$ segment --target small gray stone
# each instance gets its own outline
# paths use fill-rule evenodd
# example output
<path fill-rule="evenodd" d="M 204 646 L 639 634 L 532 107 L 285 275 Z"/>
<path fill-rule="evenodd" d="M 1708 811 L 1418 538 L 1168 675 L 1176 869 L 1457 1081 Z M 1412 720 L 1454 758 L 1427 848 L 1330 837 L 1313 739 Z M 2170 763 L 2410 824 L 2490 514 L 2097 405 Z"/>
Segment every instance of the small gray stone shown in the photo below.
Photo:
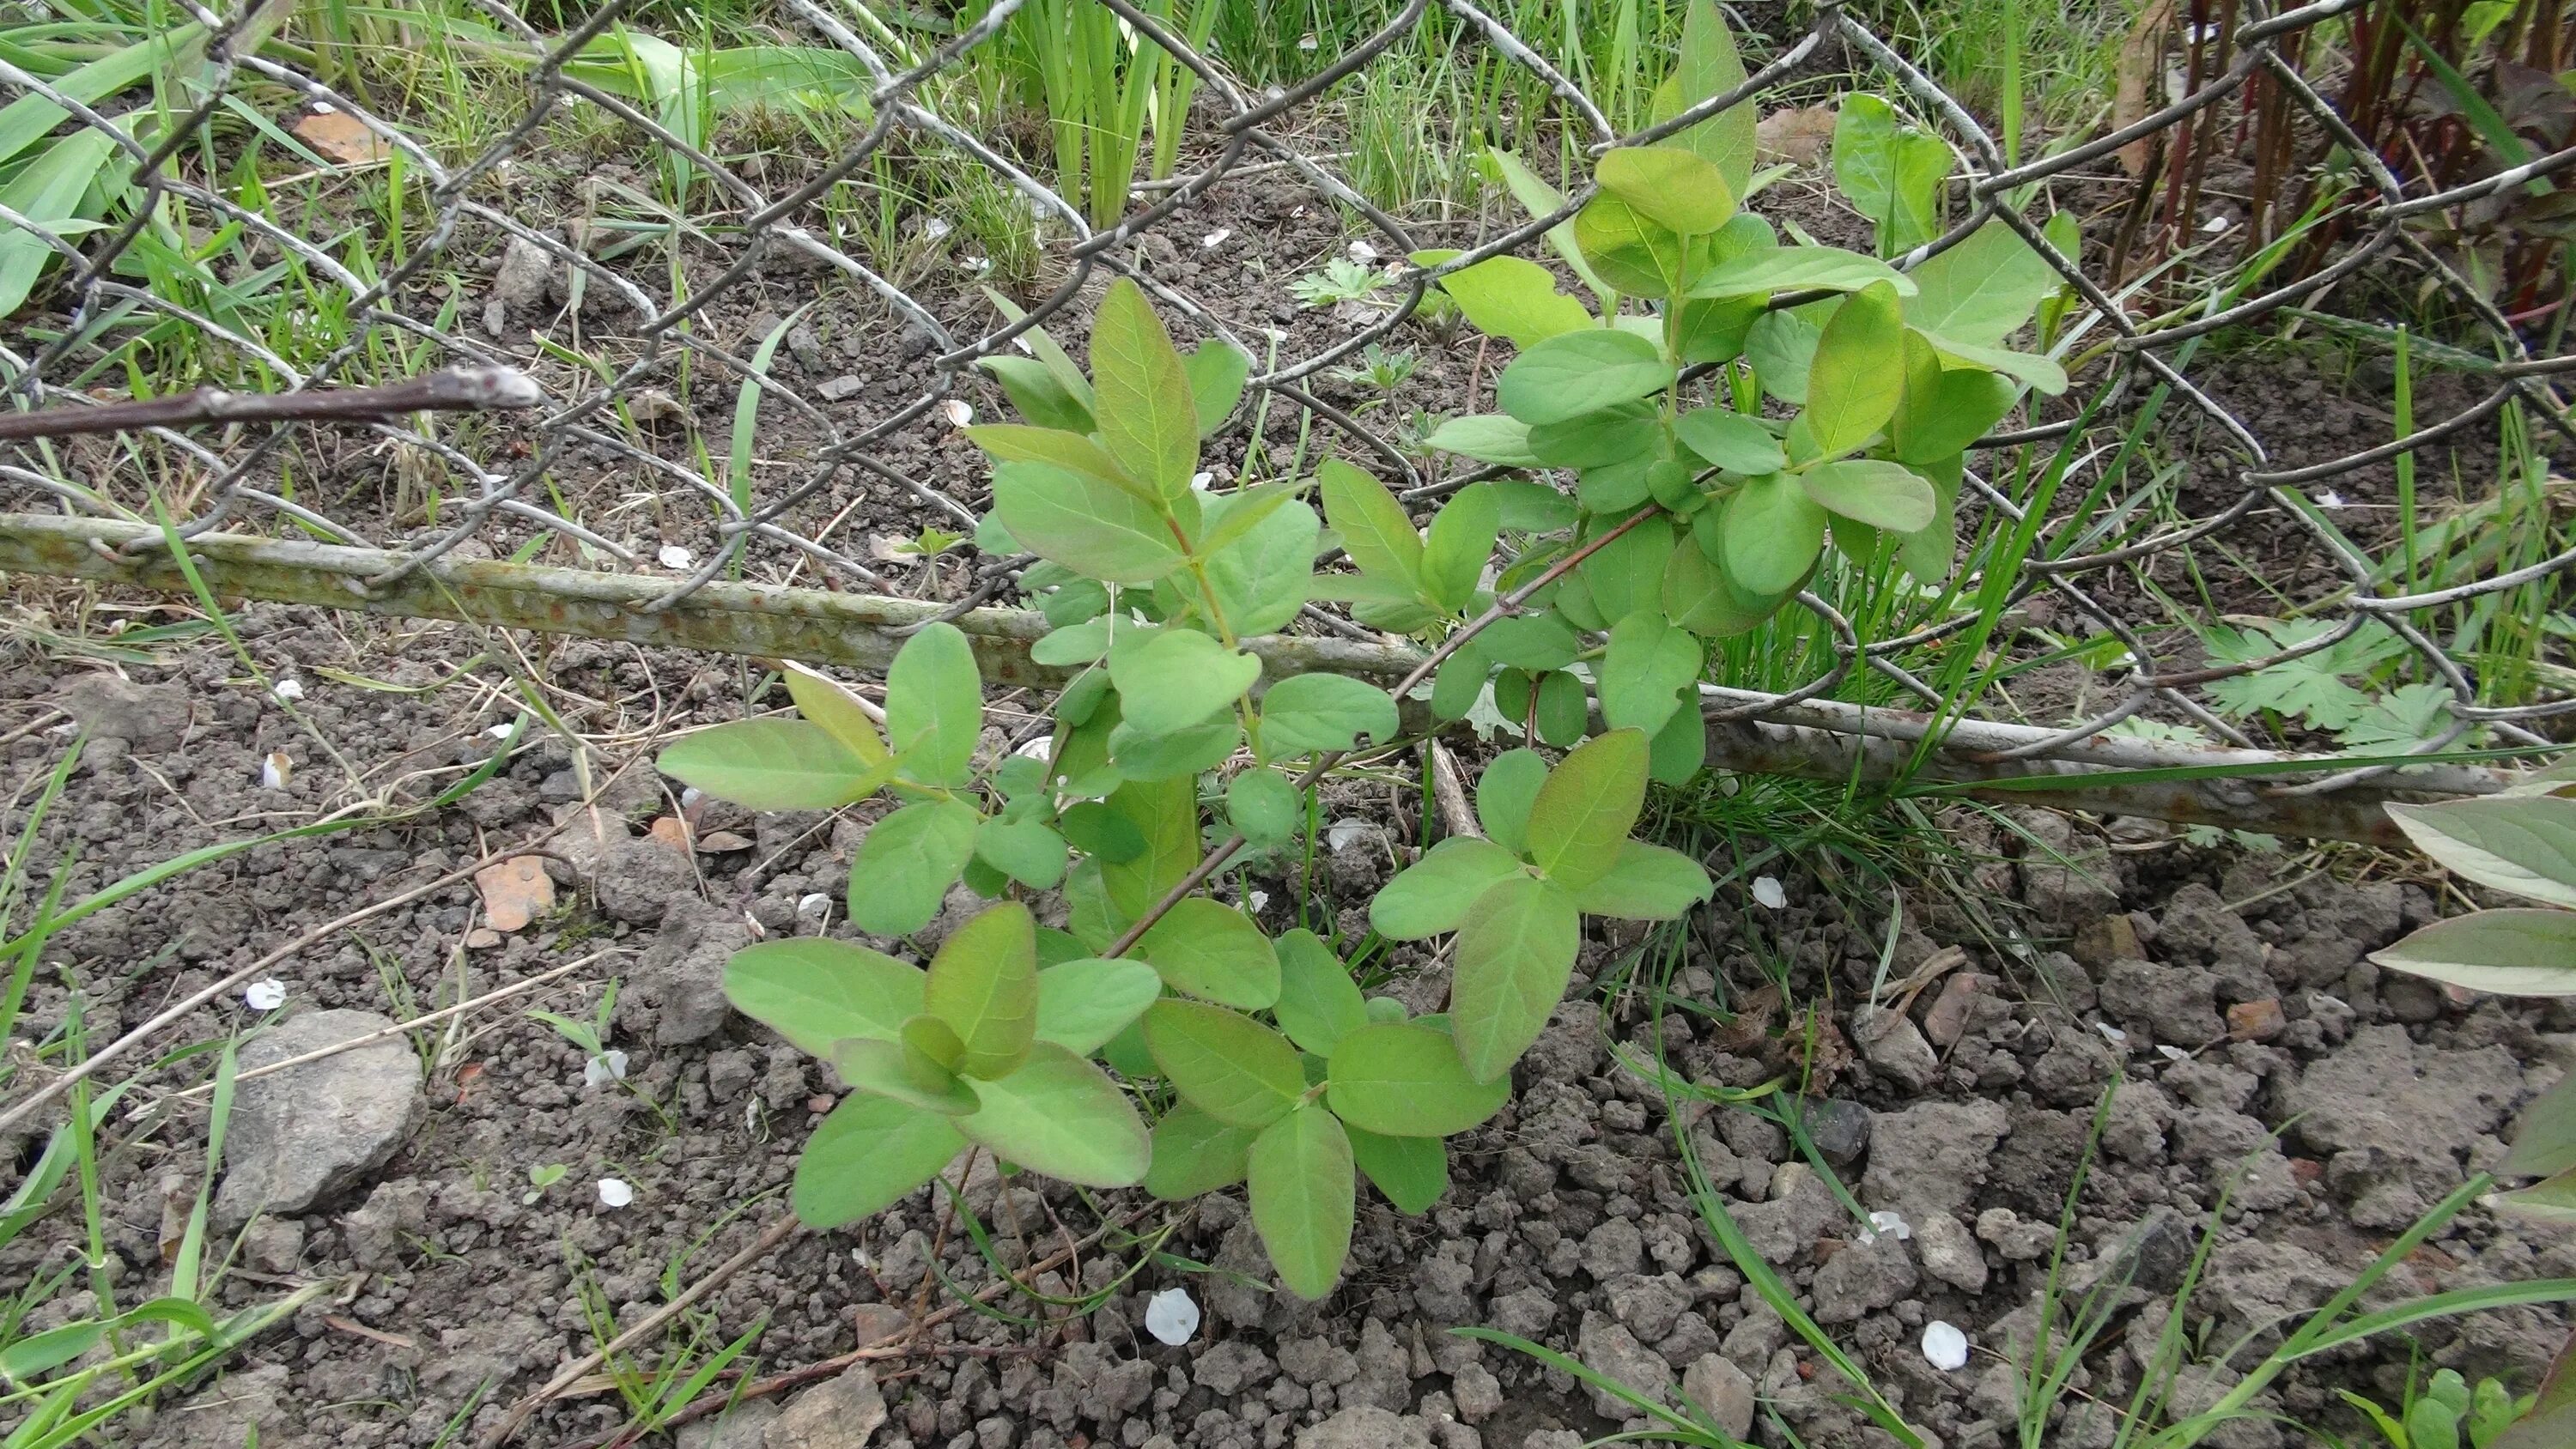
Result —
<path fill-rule="evenodd" d="M 1975 1236 L 1950 1213 L 1932 1213 L 1911 1224 L 1923 1272 L 1972 1296 L 1984 1292 L 1990 1272 Z"/>
<path fill-rule="evenodd" d="M 1646 1347 L 1616 1321 L 1596 1311 L 1586 1311 L 1578 1336 L 1578 1358 L 1589 1368 L 1647 1398 L 1661 1403 L 1672 1383 L 1672 1370 L 1662 1357 Z M 1589 1391 L 1596 1411 L 1608 1418 L 1625 1419 L 1634 1408 L 1616 1394 L 1594 1387 Z"/>
<path fill-rule="evenodd" d="M 1481 1364 L 1468 1363 L 1452 1376 L 1451 1392 L 1459 1417 L 1470 1424 L 1477 1424 L 1503 1407 L 1505 1399 L 1497 1378 Z"/>
<path fill-rule="evenodd" d="M 862 380 L 855 376 L 845 374 L 830 378 L 816 385 L 815 391 L 823 400 L 835 402 L 845 401 L 857 395 L 864 387 Z"/>
<path fill-rule="evenodd" d="M 185 687 L 175 683 L 145 685 L 111 674 L 85 674 L 58 692 L 54 701 L 92 738 L 114 738 L 148 750 L 175 745 L 185 736 L 192 715 Z"/>
<path fill-rule="evenodd" d="M 722 1030 L 731 1010 L 722 990 L 724 968 L 733 953 L 749 942 L 740 912 L 698 901 L 691 890 L 668 904 L 657 917 L 662 926 L 635 964 L 631 991 L 620 994 L 620 1017 L 651 1015 L 651 1040 L 660 1045 L 684 1045 L 704 1040 Z"/>
<path fill-rule="evenodd" d="M 1765 1261 L 1781 1266 L 1805 1261 L 1827 1225 L 1841 1215 L 1841 1205 L 1824 1181 L 1802 1163 L 1783 1164 L 1773 1175 L 1770 1201 L 1736 1207 L 1732 1213 L 1749 1243 Z"/>
<path fill-rule="evenodd" d="M 413 1240 L 426 1232 L 430 1184 L 408 1178 L 377 1185 L 361 1208 L 344 1217 L 341 1224 L 344 1242 L 357 1265 L 372 1272 L 388 1272 L 399 1268 L 402 1254 L 413 1250 Z"/>
<path fill-rule="evenodd" d="M 1554 1323 L 1558 1306 L 1555 1295 L 1546 1288 L 1532 1287 L 1496 1297 L 1488 1307 L 1488 1321 L 1491 1326 L 1519 1337 L 1536 1340 L 1545 1336 Z"/>
<path fill-rule="evenodd" d="M 2014 822 L 2026 836 L 2019 868 L 2024 899 L 2042 921 L 2072 928 L 2117 908 L 2116 875 L 2111 856 L 2099 841 L 2078 835 L 2068 818 L 2050 810 L 2015 811 Z"/>
<path fill-rule="evenodd" d="M 884 1398 L 870 1370 L 862 1364 L 789 1400 L 763 1431 L 762 1449 L 862 1449 L 889 1416 Z"/>
<path fill-rule="evenodd" d="M 288 1370 L 281 1365 L 263 1364 L 228 1374 L 153 1420 L 153 1441 L 180 1449 L 240 1449 L 245 1444 L 287 1438 L 288 1421 L 281 1400 L 288 1390 Z"/>
<path fill-rule="evenodd" d="M 1853 1017 L 1852 1034 L 1870 1065 L 1909 1090 L 1920 1090 L 1929 1085 L 1939 1073 L 1939 1060 L 1920 1030 L 1906 1014 L 1886 1007 L 1864 1007 Z"/>
<path fill-rule="evenodd" d="M 1733 1439 L 1745 1439 L 1750 1433 L 1756 1406 L 1755 1385 L 1742 1369 L 1724 1357 L 1711 1352 L 1695 1361 L 1682 1377 L 1682 1392 L 1710 1416 L 1715 1425 Z"/>
<path fill-rule="evenodd" d="M 1644 1263 L 1644 1245 L 1641 1230 L 1629 1219 L 1614 1217 L 1604 1221 L 1585 1238 L 1581 1258 L 1583 1268 L 1598 1282 L 1605 1284 L 1637 1274 Z"/>
<path fill-rule="evenodd" d="M 1689 1301 L 1688 1290 L 1679 1277 L 1670 1273 L 1657 1276 L 1634 1275 L 1608 1284 L 1603 1294 L 1612 1315 L 1642 1341 L 1654 1342 L 1667 1336 Z"/>
<path fill-rule="evenodd" d="M 226 1143 L 226 1170 L 212 1210 L 218 1226 L 230 1231 L 259 1210 L 291 1215 L 354 1186 L 394 1155 L 425 1108 L 419 1060 L 406 1040 L 397 1035 L 240 1083 Z M 398 1025 L 377 1013 L 337 1009 L 300 1014 L 250 1041 L 238 1054 L 244 1073 Z"/>
<path fill-rule="evenodd" d="M 1893 1305 L 1913 1291 L 1920 1278 L 1906 1240 L 1893 1233 L 1881 1233 L 1868 1243 L 1850 1243 L 1837 1252 L 1816 1272 L 1812 1286 L 1815 1321 L 1825 1324 L 1853 1323 L 1867 1314 Z"/>
<path fill-rule="evenodd" d="M 2010 1131 L 2010 1117 L 2002 1103 L 1986 1099 L 1963 1102 L 1923 1102 L 1896 1113 L 1880 1113 L 1873 1123 L 1871 1160 L 1863 1181 L 1862 1198 L 1871 1205 L 1895 1209 L 1911 1220 L 1934 1213 L 1962 1211 L 1987 1174 L 1998 1142 Z"/>
<path fill-rule="evenodd" d="M 2263 976 L 2264 944 L 2247 923 L 2209 886 L 2193 881 L 2174 892 L 2158 920 L 2157 950 L 2170 960 L 2181 960 L 2210 967 L 2225 976 Z"/>
<path fill-rule="evenodd" d="M 1078 1415 L 1104 1426 L 1115 1426 L 1151 1396 L 1156 1379 L 1155 1365 L 1142 1359 L 1123 1359 L 1099 1341 L 1083 1340 L 1065 1346 L 1054 1367 L 1054 1387 L 1071 1395 Z"/>
<path fill-rule="evenodd" d="M 743 1399 L 718 1416 L 682 1426 L 675 1432 L 675 1449 L 762 1449 L 767 1427 L 780 1415 L 778 1405 L 769 1398 Z"/>
<path fill-rule="evenodd" d="M 546 249 L 528 238 L 514 235 L 509 241 L 497 266 L 489 294 L 490 300 L 505 307 L 525 311 L 541 306 L 546 299 L 556 266 L 555 259 Z"/>
<path fill-rule="evenodd" d="M 2225 1035 L 2226 1026 L 2215 1005 L 2217 977 L 2195 966 L 2153 963 L 2141 960 L 2121 960 L 2107 968 L 2098 987 L 2101 1009 L 2133 1026 L 2147 1029 L 2158 1042 L 2194 1047 Z"/>
<path fill-rule="evenodd" d="M 1417 1417 L 1401 1416 L 1382 1408 L 1372 1405 L 1344 1408 L 1321 1422 L 1300 1431 L 1294 1441 L 1295 1449 L 1433 1449 L 1426 1424 Z"/>
<path fill-rule="evenodd" d="M 1191 1381 L 1228 1400 L 1248 1387 L 1256 1387 L 1276 1376 L 1277 1370 L 1268 1355 L 1248 1342 L 1231 1340 L 1212 1346 L 1191 1364 Z"/>
<path fill-rule="evenodd" d="M 1291 1339 L 1279 1347 L 1278 1358 L 1281 1370 L 1297 1383 L 1311 1387 L 1319 1385 L 1339 1386 L 1354 1381 L 1359 1375 L 1359 1364 L 1352 1352 L 1320 1338 Z"/>
<path fill-rule="evenodd" d="M 1819 1098 L 1806 1103 L 1804 1125 L 1817 1151 L 1834 1167 L 1847 1167 L 1858 1161 L 1869 1147 L 1872 1118 L 1871 1111 L 1858 1102 L 1840 1098 Z"/>

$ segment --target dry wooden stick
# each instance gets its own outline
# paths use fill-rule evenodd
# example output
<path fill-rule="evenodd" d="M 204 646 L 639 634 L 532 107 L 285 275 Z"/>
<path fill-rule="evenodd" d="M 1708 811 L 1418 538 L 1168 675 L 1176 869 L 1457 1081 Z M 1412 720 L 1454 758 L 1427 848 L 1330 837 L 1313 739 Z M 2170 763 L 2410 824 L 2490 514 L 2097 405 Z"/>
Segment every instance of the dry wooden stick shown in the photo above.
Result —
<path fill-rule="evenodd" d="M 366 421 L 418 411 L 478 411 L 528 408 L 544 401 L 542 389 L 524 374 L 507 366 L 445 369 L 384 385 L 276 393 L 241 393 L 202 387 L 182 394 L 93 405 L 64 406 L 19 413 L 0 413 L 0 440 L 43 438 L 219 423 L 303 421 Z"/>

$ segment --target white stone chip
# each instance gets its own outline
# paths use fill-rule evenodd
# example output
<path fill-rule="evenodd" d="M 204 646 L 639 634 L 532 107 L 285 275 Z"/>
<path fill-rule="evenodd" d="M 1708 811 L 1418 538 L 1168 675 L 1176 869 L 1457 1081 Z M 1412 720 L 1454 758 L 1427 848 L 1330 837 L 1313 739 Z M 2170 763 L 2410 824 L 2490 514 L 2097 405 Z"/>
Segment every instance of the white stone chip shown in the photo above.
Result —
<path fill-rule="evenodd" d="M 664 545 L 659 550 L 657 556 L 659 562 L 663 567 L 674 570 L 685 570 L 691 567 L 694 561 L 694 554 L 688 549 L 678 545 Z"/>
<path fill-rule="evenodd" d="M 1926 1326 L 1922 1339 L 1922 1350 L 1926 1358 L 1935 1368 L 1945 1372 L 1955 1371 L 1965 1366 L 1969 1358 L 1969 1341 L 1961 1330 L 1945 1321 L 1935 1320 Z"/>
<path fill-rule="evenodd" d="M 291 677 L 278 681 L 272 688 L 272 695 L 281 702 L 290 702 L 302 699 L 305 693 L 304 687 L 299 680 Z"/>
<path fill-rule="evenodd" d="M 632 1186 L 621 1178 L 609 1177 L 598 1180 L 596 1187 L 601 1206 L 610 1209 L 622 1208 L 631 1204 L 635 1195 Z"/>
<path fill-rule="evenodd" d="M 1146 1330 L 1160 1342 L 1172 1346 L 1184 1345 L 1192 1339 L 1201 1321 L 1201 1310 L 1185 1289 L 1174 1287 L 1156 1294 L 1147 1303 L 1145 1317 Z"/>
<path fill-rule="evenodd" d="M 586 1060 L 584 1071 L 585 1084 L 593 1088 L 624 1079 L 628 1076 L 629 1056 L 623 1050 L 609 1049 Z"/>
<path fill-rule="evenodd" d="M 276 1009 L 284 1003 L 287 993 L 286 984 L 281 980 L 274 977 L 250 983 L 244 991 L 244 1001 L 251 1009 L 264 1012 Z"/>
<path fill-rule="evenodd" d="M 1758 903 L 1769 909 L 1776 910 L 1783 909 L 1787 903 L 1787 895 L 1781 882 L 1775 877 L 1764 875 L 1753 881 L 1752 895 Z"/>

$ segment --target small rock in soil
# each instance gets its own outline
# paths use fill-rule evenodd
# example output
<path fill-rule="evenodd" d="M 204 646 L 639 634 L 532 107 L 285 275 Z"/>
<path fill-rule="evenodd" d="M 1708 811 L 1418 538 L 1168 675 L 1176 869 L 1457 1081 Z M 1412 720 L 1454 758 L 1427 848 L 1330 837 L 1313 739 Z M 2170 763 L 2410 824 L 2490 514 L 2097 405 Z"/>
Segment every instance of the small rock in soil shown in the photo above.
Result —
<path fill-rule="evenodd" d="M 288 1421 L 280 1400 L 288 1388 L 289 1371 L 281 1365 L 264 1364 L 229 1374 L 156 1418 L 154 1442 L 172 1449 L 240 1449 L 241 1445 L 284 1437 Z"/>
<path fill-rule="evenodd" d="M 2276 998 L 2265 998 L 2231 1005 L 2226 1012 L 2230 1039 L 2242 1042 L 2269 1042 L 2280 1036 L 2286 1027 L 2286 1018 L 2280 1001 Z"/>
<path fill-rule="evenodd" d="M 1990 1271 L 1975 1236 L 1956 1217 L 1948 1213 L 1934 1213 L 1913 1224 L 1913 1242 L 1925 1273 L 1971 1296 L 1984 1292 Z"/>
<path fill-rule="evenodd" d="M 1505 1401 L 1499 1382 L 1492 1373 L 1481 1364 L 1468 1363 L 1452 1376 L 1451 1390 L 1457 1411 L 1462 1420 L 1472 1425 L 1479 1423 L 1502 1408 Z"/>
<path fill-rule="evenodd" d="M 682 1426 L 674 1434 L 675 1449 L 763 1449 L 767 1427 L 779 1416 L 779 1408 L 771 1399 L 761 1398 L 741 1401 L 721 1415 Z"/>
<path fill-rule="evenodd" d="M 1784 1164 L 1772 1176 L 1770 1201 L 1736 1207 L 1733 1214 L 1751 1247 L 1766 1261 L 1778 1266 L 1805 1262 L 1827 1225 L 1840 1218 L 1842 1210 L 1830 1187 L 1805 1164 Z"/>
<path fill-rule="evenodd" d="M 1984 1180 L 1997 1144 L 2010 1130 L 2010 1118 L 2001 1103 L 1983 1099 L 1967 1102 L 1924 1102 L 1893 1114 L 1881 1114 L 1874 1120 L 1871 1162 L 1863 1181 L 1862 1198 L 1871 1205 L 1901 1211 L 1910 1220 L 1937 1212 L 1957 1212 L 1968 1206 L 1975 1188 Z"/>
<path fill-rule="evenodd" d="M 2236 911 L 2208 886 L 2195 881 L 2176 890 L 2159 919 L 2156 949 L 2167 959 L 2209 966 L 2222 975 L 2264 974 L 2265 950 L 2262 940 Z"/>
<path fill-rule="evenodd" d="M 2077 930 L 2068 946 L 2069 954 L 2084 967 L 2099 972 L 2118 960 L 2142 958 L 2145 952 L 2136 927 L 2127 914 L 2107 912 L 2087 921 Z"/>
<path fill-rule="evenodd" d="M 1872 1005 L 1855 1014 L 1852 1034 L 1870 1065 L 1909 1091 L 1921 1091 L 1937 1077 L 1940 1063 L 1920 1029 L 1902 1012 Z"/>
<path fill-rule="evenodd" d="M 1804 1125 L 1814 1146 L 1830 1165 L 1847 1168 L 1857 1162 L 1869 1148 L 1872 1118 L 1868 1109 L 1858 1102 L 1839 1098 L 1814 1099 L 1807 1104 Z"/>
<path fill-rule="evenodd" d="M 1377 1406 L 1359 1406 L 1342 1409 L 1320 1423 L 1298 1432 L 1294 1449 L 1433 1449 L 1427 1427 L 1420 1418 L 1399 1415 Z"/>
<path fill-rule="evenodd" d="M 1907 1240 L 1884 1232 L 1867 1243 L 1851 1243 L 1838 1251 L 1816 1272 L 1812 1286 L 1815 1319 L 1822 1324 L 1849 1323 L 1899 1302 L 1916 1287 L 1920 1277 Z"/>
<path fill-rule="evenodd" d="M 2219 1038 L 2226 1029 L 2215 1005 L 2217 977 L 2195 966 L 2132 960 L 2115 961 L 2105 972 L 2098 987 L 2101 1009 L 2135 1028 L 2147 1030 L 2159 1042 L 2193 1047 Z"/>
<path fill-rule="evenodd" d="M 2329 1187 L 2352 1202 L 2352 1220 L 2361 1227 L 2402 1226 L 2460 1180 L 2457 1150 L 2497 1126 L 2524 1091 L 2524 1071 L 2508 1051 L 2494 1045 L 2465 1051 L 2418 1045 L 2401 1026 L 2385 1025 L 2359 1029 L 2342 1050 L 2309 1064 L 2287 1094 L 2286 1111 L 2297 1117 L 2296 1131 L 2309 1148 L 2332 1156 L 2326 1177 Z"/>
<path fill-rule="evenodd" d="M 341 1224 L 343 1240 L 357 1266 L 375 1272 L 393 1271 L 400 1266 L 399 1257 L 426 1230 L 430 1185 L 413 1177 L 379 1184 L 360 1208 L 344 1217 Z"/>
<path fill-rule="evenodd" d="M 114 738 L 148 749 L 173 746 L 183 739 L 191 719 L 190 701 L 184 687 L 176 683 L 147 685 L 104 673 L 85 675 L 59 692 L 54 702 L 72 717 L 92 739 Z"/>
<path fill-rule="evenodd" d="M 2043 920 L 2070 924 L 2088 920 L 2117 910 L 2116 875 L 2109 852 L 2096 840 L 2079 835 L 2067 817 L 2047 810 L 2018 811 L 2014 820 L 2028 836 L 2020 866 L 2024 899 Z"/>
<path fill-rule="evenodd" d="M 619 995 L 619 1015 L 636 1023 L 639 1033 L 649 1025 L 652 1041 L 666 1046 L 703 1041 L 723 1028 L 730 1009 L 721 989 L 725 962 L 748 941 L 739 913 L 698 901 L 691 893 L 671 901 L 659 932 L 636 963 L 632 991 Z"/>
<path fill-rule="evenodd" d="M 1703 1355 L 1685 1372 L 1682 1383 L 1683 1393 L 1703 1410 L 1718 1427 L 1731 1438 L 1742 1439 L 1749 1435 L 1756 1406 L 1754 1383 L 1740 1367 L 1716 1353 Z"/>
<path fill-rule="evenodd" d="M 1643 1346 L 1628 1330 L 1612 1319 L 1596 1311 L 1586 1311 L 1578 1336 L 1578 1358 L 1589 1368 L 1649 1399 L 1662 1402 L 1672 1381 L 1672 1369 L 1661 1356 Z M 1634 1407 L 1607 1390 L 1592 1387 L 1590 1394 L 1596 1411 L 1608 1418 L 1624 1419 Z"/>
<path fill-rule="evenodd" d="M 398 1034 L 239 1084 L 225 1150 L 226 1170 L 214 1206 L 215 1222 L 229 1231 L 258 1211 L 293 1215 L 357 1184 L 395 1154 L 425 1107 L 418 1056 Z M 397 1025 L 377 1013 L 339 1009 L 300 1014 L 243 1046 L 238 1061 L 245 1072 Z"/>
<path fill-rule="evenodd" d="M 886 1403 L 871 1371 L 863 1365 L 851 1368 L 838 1377 L 797 1394 L 763 1430 L 763 1449 L 861 1449 L 888 1418 Z"/>

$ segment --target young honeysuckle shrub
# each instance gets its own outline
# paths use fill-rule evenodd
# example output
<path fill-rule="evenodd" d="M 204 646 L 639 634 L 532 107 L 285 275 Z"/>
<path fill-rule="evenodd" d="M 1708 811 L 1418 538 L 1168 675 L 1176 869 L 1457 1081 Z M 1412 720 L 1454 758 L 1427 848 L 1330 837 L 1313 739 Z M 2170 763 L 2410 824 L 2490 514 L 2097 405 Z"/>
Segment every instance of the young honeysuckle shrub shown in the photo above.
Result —
<path fill-rule="evenodd" d="M 820 809 L 891 795 L 853 860 L 849 922 L 886 948 L 813 938 L 754 945 L 727 972 L 731 999 L 834 1067 L 849 1090 L 799 1162 L 796 1207 L 818 1225 L 864 1217 L 927 1182 L 971 1144 L 1023 1169 L 1180 1200 L 1242 1184 L 1282 1284 L 1307 1298 L 1330 1292 L 1346 1259 L 1362 1177 L 1401 1211 L 1424 1212 L 1447 1187 L 1446 1139 L 1489 1120 L 1567 988 L 1587 917 L 1672 920 L 1712 893 L 1699 862 L 1632 838 L 1651 781 L 1684 781 L 1703 763 L 1699 687 L 1713 641 L 1756 628 L 1832 556 L 1944 578 L 1964 452 L 2035 391 L 2067 385 L 2056 362 L 2007 345 L 2055 291 L 2056 275 L 2011 228 L 1992 222 L 1905 272 L 1890 264 L 1940 228 L 1944 176 L 1888 114 L 1855 108 L 1836 161 L 1886 257 L 1815 246 L 1741 209 L 1756 190 L 1750 105 L 1737 105 L 1656 143 L 1604 154 L 1589 201 L 1548 239 L 1590 302 L 1533 261 L 1495 257 L 1440 278 L 1465 317 L 1516 350 L 1497 382 L 1498 413 L 1447 422 L 1434 444 L 1517 472 L 1454 490 L 1422 526 L 1366 468 L 1327 456 L 1305 477 L 1266 477 L 1256 448 L 1237 482 L 1201 470 L 1204 442 L 1235 414 L 1250 367 L 1221 342 L 1182 353 L 1133 280 L 1114 281 L 1093 316 L 1086 367 L 1041 328 L 1024 329 L 1031 356 L 986 362 L 1020 419 L 968 429 L 995 464 L 980 550 L 1033 556 L 1018 585 L 1049 626 L 1027 655 L 1057 680 L 1044 747 L 985 755 L 976 647 L 948 623 L 919 628 L 892 659 L 881 712 L 811 669 L 784 671 L 799 717 L 767 716 L 694 733 L 664 752 L 663 769 L 708 793 L 760 808 Z M 1354 752 L 1388 753 L 1428 717 L 1511 721 L 1522 735 L 1476 782 L 1477 832 L 1441 840 L 1376 894 L 1370 922 L 1396 942 L 1452 937 L 1447 1010 L 1423 1016 L 1363 994 L 1336 942 L 1307 929 L 1266 929 L 1226 862 L 1283 849 L 1319 828 L 1321 787 Z M 1399 686 L 1300 667 L 1311 642 L 1271 641 L 1317 600 L 1426 650 Z M 1695 0 L 1659 119 L 1740 85 L 1744 71 L 1713 5 Z M 911 946 L 960 885 L 988 902 L 924 953 Z M 1557 208 L 1556 192 L 1499 152 L 1495 167 L 1534 214 Z M 1328 541 L 1349 565 L 1317 572 Z"/>

